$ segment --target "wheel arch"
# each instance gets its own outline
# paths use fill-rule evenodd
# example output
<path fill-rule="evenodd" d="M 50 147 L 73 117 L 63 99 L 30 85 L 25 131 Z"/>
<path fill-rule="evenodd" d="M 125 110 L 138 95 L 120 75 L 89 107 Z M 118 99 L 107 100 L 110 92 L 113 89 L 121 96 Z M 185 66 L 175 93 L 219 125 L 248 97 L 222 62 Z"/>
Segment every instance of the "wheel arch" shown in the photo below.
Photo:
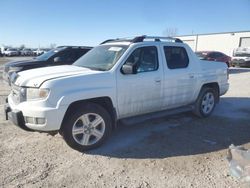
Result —
<path fill-rule="evenodd" d="M 200 90 L 200 92 L 201 92 L 203 88 L 209 88 L 214 89 L 216 96 L 216 103 L 218 103 L 220 98 L 220 93 L 219 84 L 216 82 L 213 82 L 209 83 L 203 84 Z"/>
<path fill-rule="evenodd" d="M 112 101 L 110 97 L 104 96 L 106 97 L 100 97 L 88 99 L 75 101 L 73 102 L 69 105 L 63 118 L 63 119 L 62 123 L 60 129 L 61 132 L 63 122 L 64 122 L 66 117 L 72 113 L 74 109 L 78 109 L 77 108 L 88 103 L 93 103 L 97 104 L 101 106 L 105 109 L 106 109 L 109 114 L 110 114 L 112 121 L 112 127 L 113 129 L 116 128 L 117 117 L 117 113 Z"/>

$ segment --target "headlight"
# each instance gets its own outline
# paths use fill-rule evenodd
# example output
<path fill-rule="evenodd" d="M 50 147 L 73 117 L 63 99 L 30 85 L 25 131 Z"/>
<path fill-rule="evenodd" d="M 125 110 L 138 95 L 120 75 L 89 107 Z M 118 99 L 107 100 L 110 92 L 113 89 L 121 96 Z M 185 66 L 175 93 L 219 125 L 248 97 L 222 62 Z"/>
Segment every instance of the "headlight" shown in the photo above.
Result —
<path fill-rule="evenodd" d="M 21 68 L 23 67 L 11 67 L 10 65 L 9 70 L 8 72 L 10 73 L 11 72 L 17 72 L 23 69 Z"/>
<path fill-rule="evenodd" d="M 41 100 L 47 98 L 47 97 L 49 94 L 50 90 L 45 88 L 27 88 L 26 91 L 26 99 L 29 100 Z"/>

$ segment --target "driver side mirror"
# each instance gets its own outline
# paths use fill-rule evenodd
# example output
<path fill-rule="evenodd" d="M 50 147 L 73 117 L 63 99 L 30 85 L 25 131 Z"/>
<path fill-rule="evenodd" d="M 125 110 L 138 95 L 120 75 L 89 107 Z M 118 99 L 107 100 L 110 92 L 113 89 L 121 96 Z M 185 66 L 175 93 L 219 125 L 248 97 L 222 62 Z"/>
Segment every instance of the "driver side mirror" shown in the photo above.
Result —
<path fill-rule="evenodd" d="M 136 64 L 129 63 L 125 63 L 122 67 L 122 69 L 121 70 L 123 74 L 136 74 L 137 73 L 137 69 Z"/>
<path fill-rule="evenodd" d="M 52 60 L 56 63 L 60 63 L 64 60 L 60 57 L 56 57 Z"/>

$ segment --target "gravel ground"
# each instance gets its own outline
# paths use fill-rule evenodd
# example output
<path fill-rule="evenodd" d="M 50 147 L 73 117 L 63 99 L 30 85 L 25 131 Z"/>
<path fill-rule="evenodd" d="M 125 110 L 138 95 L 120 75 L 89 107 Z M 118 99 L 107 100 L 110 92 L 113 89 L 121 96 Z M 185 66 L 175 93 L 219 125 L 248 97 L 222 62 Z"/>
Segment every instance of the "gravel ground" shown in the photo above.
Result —
<path fill-rule="evenodd" d="M 211 117 L 204 119 L 199 119 L 188 113 L 165 117 L 161 117 L 120 124 L 109 140 L 101 148 L 85 153 L 81 153 L 73 150 L 66 145 L 60 135 L 52 136 L 45 134 L 26 132 L 5 121 L 3 112 L 1 109 L 0 120 L 0 187 L 118 187 L 136 187 L 146 188 L 159 187 L 234 187 L 248 187 L 229 175 L 228 163 L 226 159 L 227 149 L 230 144 L 241 145 L 250 148 L 250 81 L 250 69 L 230 68 L 230 91 L 224 96 Z M 0 104 L 2 109 L 5 98 L 9 90 L 0 79 Z M 7 60 L 0 57 L 0 64 Z"/>

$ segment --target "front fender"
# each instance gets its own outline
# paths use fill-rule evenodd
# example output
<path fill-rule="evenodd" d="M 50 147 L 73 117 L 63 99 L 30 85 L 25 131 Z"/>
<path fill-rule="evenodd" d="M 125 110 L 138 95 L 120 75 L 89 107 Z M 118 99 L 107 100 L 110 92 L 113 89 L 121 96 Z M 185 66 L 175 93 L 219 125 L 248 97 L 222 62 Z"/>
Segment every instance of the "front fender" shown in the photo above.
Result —
<path fill-rule="evenodd" d="M 114 106 L 115 107 L 116 107 L 115 94 L 115 93 L 111 88 L 105 87 L 101 87 L 103 88 L 91 88 L 74 91 L 68 92 L 63 95 L 58 102 L 58 106 L 65 106 L 69 107 L 70 105 L 71 104 L 77 101 L 85 100 L 89 100 L 94 98 L 103 97 L 108 97 L 111 99 Z"/>

